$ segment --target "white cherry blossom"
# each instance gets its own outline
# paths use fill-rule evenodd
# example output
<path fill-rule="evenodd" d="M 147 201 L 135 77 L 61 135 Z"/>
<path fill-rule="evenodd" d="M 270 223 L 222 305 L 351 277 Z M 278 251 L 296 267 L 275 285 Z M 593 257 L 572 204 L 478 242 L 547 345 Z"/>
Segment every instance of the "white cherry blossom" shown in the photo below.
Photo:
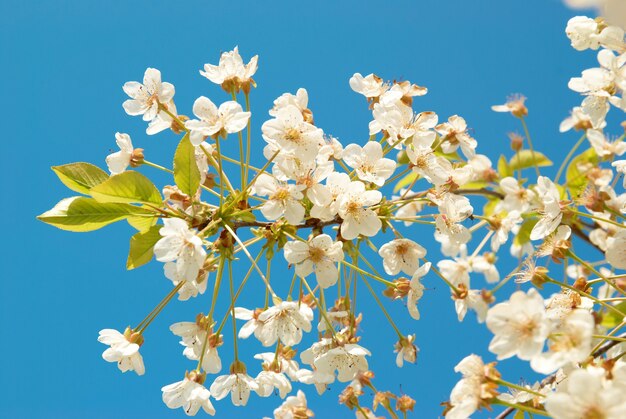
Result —
<path fill-rule="evenodd" d="M 187 375 L 182 381 L 176 382 L 165 386 L 161 389 L 163 393 L 162 397 L 165 404 L 171 409 L 182 408 L 187 416 L 195 416 L 201 408 L 210 415 L 215 415 L 215 410 L 210 400 L 210 392 L 200 383 L 194 380 L 200 378 L 197 374 L 192 373 Z"/>
<path fill-rule="evenodd" d="M 169 83 L 161 81 L 161 74 L 159 70 L 152 68 L 148 68 L 145 72 L 143 80 L 143 84 L 133 81 L 125 83 L 123 87 L 124 92 L 131 98 L 127 100 L 122 104 L 126 113 L 133 116 L 138 115 L 143 115 L 143 121 L 152 121 L 157 115 L 159 111 L 159 103 L 164 104 L 169 102 L 173 97 L 175 93 L 175 89 L 173 85 Z"/>
<path fill-rule="evenodd" d="M 143 340 L 141 334 L 134 333 L 129 329 L 123 334 L 116 330 L 112 329 L 104 329 L 99 332 L 98 342 L 111 346 L 102 353 L 102 358 L 108 362 L 114 362 L 118 364 L 118 368 L 123 372 L 134 371 L 139 375 L 145 374 L 145 369 L 142 356 L 139 352 L 140 346 Z"/>
<path fill-rule="evenodd" d="M 190 141 L 195 146 L 200 145 L 206 137 L 216 137 L 220 136 L 225 138 L 229 134 L 238 132 L 244 129 L 250 117 L 251 112 L 244 112 L 240 104 L 234 101 L 229 101 L 225 102 L 218 107 L 209 99 L 205 96 L 201 96 L 193 103 L 193 112 L 199 120 L 193 119 L 185 122 L 185 127 L 190 130 Z"/>
<path fill-rule="evenodd" d="M 196 280 L 205 261 L 206 253 L 202 244 L 202 240 L 188 226 L 184 220 L 177 218 L 165 218 L 163 221 L 164 225 L 160 230 L 161 239 L 154 245 L 154 252 L 157 260 L 163 262 L 167 262 L 165 269 L 174 274 L 177 281 L 185 280 L 191 282 Z"/>
<path fill-rule="evenodd" d="M 217 400 L 221 400 L 230 394 L 233 405 L 238 406 L 245 406 L 249 400 L 250 392 L 253 391 L 258 393 L 261 390 L 259 384 L 245 372 L 227 374 L 226 375 L 218 376 L 209 388 L 210 394 Z"/>
<path fill-rule="evenodd" d="M 381 246 L 378 253 L 383 259 L 383 265 L 386 273 L 390 275 L 396 275 L 401 271 L 408 275 L 413 275 L 419 267 L 419 259 L 423 258 L 426 254 L 426 249 L 417 243 L 409 239 L 400 238 L 402 239 L 395 239 Z"/>
<path fill-rule="evenodd" d="M 379 186 L 383 186 L 386 180 L 390 178 L 395 170 L 397 164 L 393 160 L 383 157 L 383 150 L 381 144 L 375 141 L 370 141 L 362 147 L 356 144 L 350 144 L 344 148 L 343 159 L 347 165 L 355 170 L 360 180 L 367 182 L 371 182 Z"/>
<path fill-rule="evenodd" d="M 231 51 L 222 53 L 218 65 L 204 64 L 204 71 L 200 71 L 200 74 L 208 79 L 213 83 L 221 85 L 223 89 L 229 92 L 238 92 L 242 89 L 246 92 L 250 90 L 250 85 L 255 85 L 252 77 L 257 71 L 258 56 L 252 57 L 248 64 L 244 64 L 237 47 Z"/>
<path fill-rule="evenodd" d="M 305 210 L 300 201 L 303 197 L 304 185 L 297 185 L 280 182 L 270 175 L 262 173 L 257 179 L 252 189 L 253 195 L 267 196 L 268 200 L 262 205 L 261 210 L 262 214 L 269 220 L 275 220 L 283 216 L 290 224 L 299 224 L 303 219 L 305 214 Z"/>
<path fill-rule="evenodd" d="M 497 355 L 499 360 L 508 358 L 517 355 L 520 359 L 529 360 L 541 353 L 546 339 L 551 331 L 546 315 L 543 298 L 535 289 L 530 289 L 527 293 L 517 291 L 511 295 L 509 301 L 498 304 L 489 309 L 486 319 L 487 326 L 495 335 L 489 346 L 489 350 Z"/>
<path fill-rule="evenodd" d="M 284 255 L 286 260 L 291 264 L 295 264 L 296 273 L 301 277 L 305 277 L 314 272 L 318 283 L 323 288 L 327 288 L 335 284 L 338 279 L 338 272 L 337 263 L 343 260 L 344 256 L 341 242 L 333 242 L 332 238 L 326 234 L 321 234 L 305 242 L 294 240 L 285 244 L 284 249 Z"/>
<path fill-rule="evenodd" d="M 351 240 L 361 235 L 369 237 L 374 236 L 380 229 L 382 225 L 381 221 L 373 210 L 368 207 L 378 204 L 382 198 L 382 192 L 375 190 L 366 190 L 365 185 L 359 181 L 352 181 L 345 191 L 337 200 L 338 204 L 338 214 L 343 220 L 341 227 L 341 234 L 344 239 Z"/>
<path fill-rule="evenodd" d="M 120 149 L 120 151 L 111 154 L 106 157 L 106 163 L 112 175 L 118 174 L 124 172 L 131 163 L 134 149 L 130 136 L 127 134 L 119 132 L 115 134 L 116 139 L 116 143 Z"/>

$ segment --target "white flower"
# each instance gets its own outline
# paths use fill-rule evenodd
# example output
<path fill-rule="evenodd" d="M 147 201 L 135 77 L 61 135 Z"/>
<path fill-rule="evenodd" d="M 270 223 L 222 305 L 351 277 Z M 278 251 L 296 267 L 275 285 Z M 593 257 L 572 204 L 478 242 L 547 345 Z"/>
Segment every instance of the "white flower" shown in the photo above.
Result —
<path fill-rule="evenodd" d="M 390 178 L 396 167 L 395 161 L 383 157 L 383 152 L 381 144 L 375 141 L 369 141 L 364 147 L 354 144 L 350 144 L 344 149 L 343 158 L 347 165 L 355 170 L 359 178 L 366 182 L 371 182 L 379 186 L 383 186 L 386 180 Z"/>
<path fill-rule="evenodd" d="M 442 156 L 437 156 L 431 148 L 432 144 L 431 139 L 420 139 L 414 138 L 413 144 L 411 144 L 406 148 L 407 156 L 412 164 L 412 168 L 414 172 L 423 177 L 429 182 L 437 186 L 444 184 L 449 180 L 453 172 L 453 168 L 450 162 Z"/>
<path fill-rule="evenodd" d="M 435 216 L 435 221 L 436 231 L 440 236 L 444 236 L 455 248 L 468 242 L 471 238 L 471 234 L 467 228 L 460 223 L 472 214 L 473 208 L 466 197 L 449 193 L 445 195 L 444 199 L 439 205 L 440 214 Z M 437 241 L 441 241 L 441 237 L 436 237 Z"/>
<path fill-rule="evenodd" d="M 616 419 L 626 417 L 626 398 L 623 397 L 624 388 L 613 384 L 604 379 L 605 370 L 597 367 L 589 367 L 585 369 L 577 369 L 571 372 L 565 381 L 558 386 L 557 392 L 549 394 L 545 401 L 545 407 L 549 415 L 557 419 L 601 418 Z"/>
<path fill-rule="evenodd" d="M 250 85 L 255 85 L 252 77 L 255 73 L 257 69 L 258 56 L 254 55 L 248 64 L 244 65 L 243 61 L 238 51 L 238 47 L 235 47 L 233 51 L 225 52 L 221 54 L 218 66 L 207 64 L 204 65 L 204 71 L 200 71 L 200 74 L 208 79 L 213 83 L 221 85 L 223 89 L 230 93 L 237 92 L 242 88 L 245 93 L 249 93 Z"/>
<path fill-rule="evenodd" d="M 299 88 L 296 93 L 296 95 L 289 93 L 285 93 L 278 98 L 274 102 L 274 106 L 269 112 L 270 116 L 276 117 L 279 110 L 286 107 L 290 105 L 297 107 L 302 113 L 308 111 L 308 92 L 303 88 Z"/>
<path fill-rule="evenodd" d="M 497 355 L 499 360 L 508 358 L 516 355 L 523 360 L 530 360 L 541 352 L 546 339 L 550 332 L 550 326 L 546 315 L 543 298 L 535 289 L 530 289 L 527 294 L 522 291 L 517 291 L 511 295 L 509 301 L 495 305 L 487 312 L 486 323 L 488 328 L 495 335 L 489 346 L 489 350 Z"/>
<path fill-rule="evenodd" d="M 502 244 L 507 242 L 509 233 L 517 228 L 521 224 L 523 220 L 519 212 L 514 210 L 507 214 L 502 218 L 497 217 L 497 220 L 493 226 L 495 232 L 491 240 L 491 247 L 494 252 L 497 252 Z"/>
<path fill-rule="evenodd" d="M 349 175 L 345 173 L 333 172 L 328 175 L 325 186 L 324 187 L 328 193 L 319 195 L 328 195 L 328 201 L 319 203 L 313 202 L 314 206 L 311 210 L 311 217 L 319 219 L 323 221 L 330 221 L 338 214 L 338 198 L 347 191 L 351 183 Z"/>
<path fill-rule="evenodd" d="M 599 43 L 597 37 L 598 24 L 595 20 L 585 16 L 575 16 L 569 20 L 565 31 L 569 39 L 571 40 L 571 44 L 574 49 L 581 51 L 588 49 L 599 49 Z"/>
<path fill-rule="evenodd" d="M 126 113 L 133 116 L 138 115 L 143 115 L 143 121 L 152 121 L 157 115 L 159 111 L 159 103 L 164 104 L 170 101 L 173 97 L 175 93 L 175 89 L 172 84 L 165 82 L 161 83 L 161 74 L 159 70 L 152 68 L 147 68 L 144 75 L 143 84 L 135 81 L 125 83 L 123 87 L 124 92 L 131 98 L 122 103 Z"/>
<path fill-rule="evenodd" d="M 194 146 L 198 146 L 204 141 L 205 137 L 216 137 L 220 136 L 226 138 L 227 134 L 236 133 L 244 129 L 250 117 L 251 112 L 244 112 L 240 104 L 234 101 L 229 101 L 225 102 L 218 107 L 207 97 L 201 96 L 193 103 L 193 112 L 200 120 L 193 119 L 185 122 L 185 127 L 190 130 L 190 141 Z"/>
<path fill-rule="evenodd" d="M 496 112 L 506 112 L 511 114 L 517 117 L 522 117 L 528 115 L 528 110 L 525 105 L 526 96 L 520 95 L 511 95 L 505 104 L 492 106 L 492 110 Z"/>
<path fill-rule="evenodd" d="M 436 134 L 433 128 L 437 125 L 438 117 L 434 112 L 423 112 L 415 115 L 412 108 L 400 102 L 389 105 L 382 103 L 375 103 L 373 113 L 374 120 L 370 122 L 369 127 L 370 135 L 376 134 L 384 129 L 388 136 L 387 141 L 392 146 L 397 149 L 401 149 L 403 141 L 413 137 L 415 142 L 422 143 L 432 144 L 436 138 Z M 387 97 L 386 93 L 381 100 Z"/>
<path fill-rule="evenodd" d="M 164 226 L 159 230 L 162 237 L 154 246 L 154 253 L 158 261 L 167 262 L 166 266 L 166 270 L 171 269 L 170 273 L 174 273 L 178 281 L 184 280 L 190 282 L 195 281 L 205 261 L 206 253 L 202 245 L 202 240 L 190 229 L 184 220 L 177 218 L 167 218 L 163 220 Z"/>
<path fill-rule="evenodd" d="M 564 318 L 561 324 L 554 330 L 554 334 L 549 337 L 549 351 L 540 354 L 531 359 L 531 367 L 536 371 L 544 374 L 548 374 L 569 363 L 576 363 L 581 362 L 586 359 L 591 351 L 592 340 L 592 336 L 595 326 L 594 318 L 588 310 L 580 309 L 576 309 Z"/>
<path fill-rule="evenodd" d="M 296 185 L 280 182 L 270 175 L 262 173 L 257 179 L 252 190 L 253 195 L 268 196 L 268 200 L 262 205 L 261 210 L 262 214 L 269 220 L 275 220 L 284 215 L 284 216 L 289 223 L 294 225 L 299 223 L 303 220 L 305 213 L 305 209 L 300 202 L 303 197 L 302 190 L 305 190 L 305 185 Z"/>
<path fill-rule="evenodd" d="M 315 272 L 317 282 L 323 288 L 327 288 L 335 284 L 338 279 L 338 270 L 336 263 L 342 261 L 344 258 L 342 242 L 333 242 L 332 238 L 326 234 L 321 234 L 311 239 L 307 242 L 297 241 L 291 241 L 286 243 L 284 247 L 284 255 L 286 260 L 291 264 L 295 264 L 296 273 L 301 277 L 307 277 L 310 273 Z"/>
<path fill-rule="evenodd" d="M 368 363 L 366 357 L 370 355 L 369 351 L 357 344 L 348 344 L 324 350 L 317 354 L 311 348 L 301 353 L 301 358 L 304 363 L 314 366 L 319 373 L 333 376 L 337 370 L 337 379 L 341 382 L 346 382 L 350 381 L 360 372 L 367 371 L 368 367 Z"/>
<path fill-rule="evenodd" d="M 215 410 L 210 400 L 211 393 L 200 383 L 196 382 L 195 378 L 199 379 L 203 381 L 204 377 L 200 377 L 193 372 L 185 375 L 187 376 L 181 381 L 170 384 L 161 388 L 163 393 L 162 397 L 164 402 L 169 408 L 174 409 L 182 407 L 186 415 L 191 416 L 195 416 L 201 407 L 207 413 L 211 415 L 215 415 Z"/>
<path fill-rule="evenodd" d="M 489 307 L 483 296 L 481 291 L 473 289 L 470 289 L 466 291 L 464 298 L 453 296 L 455 304 L 455 310 L 459 321 L 463 321 L 467 313 L 468 309 L 475 311 L 477 320 L 480 324 L 485 321 Z"/>
<path fill-rule="evenodd" d="M 411 363 L 415 363 L 419 350 L 414 343 L 416 335 L 414 334 L 401 338 L 395 345 L 395 349 L 394 352 L 397 352 L 396 360 L 396 364 L 399 368 L 403 367 L 404 361 Z"/>
<path fill-rule="evenodd" d="M 588 49 L 596 50 L 601 46 L 618 51 L 624 49 L 624 30 L 617 26 L 611 26 L 601 25 L 595 20 L 585 16 L 576 16 L 569 20 L 568 24 L 565 31 L 571 42 L 573 48 L 580 51 Z"/>
<path fill-rule="evenodd" d="M 382 192 L 375 190 L 370 190 L 366 191 L 365 186 L 361 181 L 352 181 L 346 190 L 338 199 L 338 212 L 343 221 L 341 225 L 341 234 L 344 239 L 350 240 L 354 239 L 360 235 L 371 237 L 378 233 L 382 225 L 381 221 L 373 210 L 369 209 L 368 207 L 379 203 L 382 198 Z"/>
<path fill-rule="evenodd" d="M 250 321 L 240 329 L 239 338 L 246 338 L 254 332 L 255 336 L 265 346 L 271 346 L 279 340 L 286 346 L 291 346 L 300 342 L 302 338 L 303 332 L 310 332 L 313 318 L 313 313 L 310 307 L 304 303 L 296 301 L 283 301 L 276 305 L 268 308 L 258 314 L 248 310 L 237 308 L 235 312 L 236 318 Z"/>
<path fill-rule="evenodd" d="M 253 357 L 256 359 L 262 360 L 265 365 L 270 366 L 276 361 L 279 367 L 278 371 L 284 373 L 292 380 L 297 381 L 298 377 L 299 366 L 297 362 L 290 358 L 286 357 L 287 356 L 295 355 L 295 351 L 288 350 L 281 352 L 280 349 L 277 356 L 275 352 L 266 352 L 257 354 Z"/>
<path fill-rule="evenodd" d="M 273 411 L 274 419 L 303 419 L 313 417 L 313 413 L 307 407 L 307 402 L 305 394 L 300 390 L 298 390 L 297 395 L 287 397 L 283 404 Z"/>
<path fill-rule="evenodd" d="M 257 392 L 259 391 L 259 386 L 255 380 L 244 372 L 242 373 L 234 373 L 217 377 L 211 385 L 209 391 L 217 401 L 225 398 L 230 392 L 233 405 L 238 406 L 244 406 L 247 404 L 251 390 Z"/>
<path fill-rule="evenodd" d="M 115 134 L 116 139 L 116 143 L 120 149 L 120 151 L 111 154 L 106 157 L 106 163 L 112 175 L 118 174 L 124 172 L 131 163 L 134 149 L 130 136 L 127 134 L 119 132 Z"/>
<path fill-rule="evenodd" d="M 541 217 L 537 223 L 533 228 L 530 235 L 530 240 L 539 240 L 544 238 L 558 228 L 563 216 L 560 205 L 560 195 L 558 190 L 552 181 L 548 177 L 540 176 L 537 184 L 536 193 L 542 204 L 542 208 L 539 209 Z"/>
<path fill-rule="evenodd" d="M 623 155 L 626 151 L 626 142 L 622 141 L 609 142 L 604 135 L 601 130 L 587 130 L 587 137 L 589 141 L 598 155 L 604 157 L 615 156 L 619 156 Z"/>
<path fill-rule="evenodd" d="M 123 334 L 116 330 L 112 329 L 104 329 L 99 332 L 98 342 L 111 346 L 105 350 L 102 355 L 103 359 L 109 362 L 116 362 L 119 369 L 123 372 L 130 371 L 134 371 L 139 375 L 144 375 L 145 369 L 142 356 L 139 352 L 140 345 L 143 341 L 141 334 L 133 332 L 129 329 Z"/>
<path fill-rule="evenodd" d="M 364 77 L 360 73 L 356 73 L 350 78 L 349 83 L 352 90 L 366 97 L 368 100 L 377 98 L 381 95 L 388 89 L 388 85 L 385 84 L 381 78 L 373 74 L 370 74 Z"/>
<path fill-rule="evenodd" d="M 275 118 L 265 122 L 262 126 L 263 138 L 270 144 L 275 144 L 277 148 L 286 153 L 291 153 L 300 156 L 303 160 L 315 158 L 320 148 L 324 143 L 322 130 L 305 121 L 301 111 L 295 105 L 288 105 L 277 110 Z"/>
<path fill-rule="evenodd" d="M 568 87 L 574 91 L 586 95 L 608 98 L 615 106 L 622 107 L 613 96 L 615 93 L 615 89 L 623 85 L 626 75 L 624 64 L 626 64 L 626 53 L 616 57 L 612 51 L 604 49 L 598 52 L 598 61 L 602 67 L 584 70 L 581 77 L 576 77 L 569 80 Z"/>
<path fill-rule="evenodd" d="M 581 107 L 574 107 L 572 111 L 570 116 L 563 120 L 559 127 L 559 132 L 567 132 L 573 128 L 577 130 L 581 130 L 591 128 L 593 128 L 593 124 L 590 116 L 587 115 Z"/>
<path fill-rule="evenodd" d="M 182 354 L 190 360 L 199 360 L 202 356 L 202 350 L 205 345 L 204 343 L 207 338 L 207 333 L 206 326 L 197 321 L 195 322 L 181 322 L 173 324 L 169 327 L 172 333 L 182 338 L 181 345 L 186 346 Z M 201 367 L 207 373 L 215 374 L 221 371 L 222 365 L 216 346 L 221 342 L 215 335 L 211 335 L 206 345 L 203 360 Z"/>
<path fill-rule="evenodd" d="M 290 381 L 283 373 L 279 373 L 272 371 L 262 371 L 257 376 L 255 380 L 259 386 L 258 394 L 262 397 L 269 397 L 276 388 L 279 392 L 280 397 L 284 399 L 288 393 L 293 389 Z"/>
<path fill-rule="evenodd" d="M 608 263 L 615 268 L 620 269 L 626 269 L 626 230 L 622 229 L 615 236 L 608 241 L 607 245 L 607 249 L 605 255 Z"/>
<path fill-rule="evenodd" d="M 417 269 L 417 270 L 413 275 L 410 282 L 410 288 L 407 295 L 407 306 L 409 313 L 414 320 L 419 320 L 420 316 L 419 311 L 417 307 L 417 303 L 423 295 L 424 286 L 421 282 L 421 278 L 425 276 L 429 272 L 432 264 L 428 262 L 423 265 Z"/>
<path fill-rule="evenodd" d="M 467 125 L 465 120 L 461 116 L 455 115 L 449 118 L 447 123 L 443 123 L 434 128 L 442 137 L 443 142 L 442 142 L 441 147 L 444 153 L 453 153 L 460 147 L 465 157 L 470 158 L 474 156 L 477 143 L 467 132 Z"/>
<path fill-rule="evenodd" d="M 176 107 L 173 100 L 170 100 L 169 102 L 162 104 L 163 110 L 159 111 L 154 119 L 149 122 L 146 131 L 146 135 L 154 135 L 159 133 L 174 126 L 178 127 L 178 123 L 174 124 L 173 125 L 174 119 L 171 115 L 178 116 Z"/>
<path fill-rule="evenodd" d="M 530 206 L 530 201 L 534 200 L 535 195 L 532 190 L 521 187 L 516 179 L 512 177 L 506 177 L 500 180 L 500 187 L 505 195 L 505 199 L 498 204 L 498 208 L 507 211 L 519 211 L 519 213 L 525 212 Z"/>
<path fill-rule="evenodd" d="M 626 188 L 626 160 L 613 161 L 612 166 L 616 168 L 614 169 L 618 172 L 622 174 L 623 178 L 623 187 Z"/>
<path fill-rule="evenodd" d="M 468 419 L 474 412 L 480 408 L 482 401 L 490 399 L 496 395 L 487 382 L 487 377 L 493 374 L 497 375 L 497 371 L 493 370 L 493 364 L 485 365 L 480 357 L 472 354 L 463 359 L 454 368 L 455 372 L 461 373 L 462 377 L 452 390 L 450 396 L 451 409 L 446 412 L 445 419 Z"/>
<path fill-rule="evenodd" d="M 426 254 L 426 249 L 412 240 L 402 238 L 393 240 L 381 246 L 378 253 L 383 259 L 383 265 L 386 273 L 390 275 L 396 275 L 401 271 L 408 275 L 413 275 L 419 267 L 419 259 L 423 258 Z"/>

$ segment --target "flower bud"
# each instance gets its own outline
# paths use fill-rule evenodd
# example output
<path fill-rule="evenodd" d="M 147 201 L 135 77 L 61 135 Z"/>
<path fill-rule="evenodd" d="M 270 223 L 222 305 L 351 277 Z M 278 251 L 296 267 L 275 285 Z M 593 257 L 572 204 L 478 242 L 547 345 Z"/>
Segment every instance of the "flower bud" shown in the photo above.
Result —
<path fill-rule="evenodd" d="M 135 168 L 138 167 L 144 163 L 144 149 L 140 148 L 135 148 L 131 154 L 130 165 Z"/>
<path fill-rule="evenodd" d="M 172 131 L 176 134 L 180 134 L 185 131 L 184 121 L 185 122 L 190 119 L 189 118 L 188 116 L 184 115 L 178 115 L 178 119 L 173 119 L 170 127 Z"/>
<path fill-rule="evenodd" d="M 523 137 L 518 134 L 514 133 L 509 133 L 509 137 L 511 144 L 511 149 L 516 152 L 520 151 L 523 147 L 524 140 Z"/>

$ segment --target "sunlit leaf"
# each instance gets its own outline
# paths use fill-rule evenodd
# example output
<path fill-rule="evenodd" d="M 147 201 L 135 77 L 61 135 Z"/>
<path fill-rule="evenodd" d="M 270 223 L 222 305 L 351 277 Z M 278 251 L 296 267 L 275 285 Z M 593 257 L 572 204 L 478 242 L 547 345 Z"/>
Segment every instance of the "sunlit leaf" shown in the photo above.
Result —
<path fill-rule="evenodd" d="M 62 182 L 71 190 L 84 194 L 89 194 L 89 190 L 93 187 L 107 180 L 109 176 L 107 173 L 98 167 L 89 163 L 80 162 L 57 166 L 53 166 L 52 169 Z"/>
<path fill-rule="evenodd" d="M 138 232 L 130 239 L 130 248 L 126 266 L 130 270 L 141 266 L 147 263 L 152 259 L 154 246 L 158 240 L 162 237 L 159 233 L 162 226 L 160 225 L 154 225 L 144 232 Z"/>
<path fill-rule="evenodd" d="M 127 171 L 111 177 L 107 180 L 91 189 L 90 193 L 94 198 L 100 202 L 123 203 L 146 203 L 158 206 L 162 206 L 162 199 L 160 193 L 154 184 L 150 180 L 140 173 L 133 171 Z"/>

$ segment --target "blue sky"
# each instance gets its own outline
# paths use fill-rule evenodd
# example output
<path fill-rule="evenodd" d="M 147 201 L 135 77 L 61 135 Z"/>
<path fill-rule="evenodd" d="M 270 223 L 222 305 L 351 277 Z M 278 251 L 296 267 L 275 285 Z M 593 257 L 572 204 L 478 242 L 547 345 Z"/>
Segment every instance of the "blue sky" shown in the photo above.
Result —
<path fill-rule="evenodd" d="M 99 358 L 104 347 L 95 340 L 99 329 L 136 323 L 171 289 L 158 262 L 129 273 L 124 268 L 131 228 L 124 222 L 90 234 L 63 233 L 33 218 L 70 194 L 49 170 L 49 166 L 84 160 L 103 166 L 117 131 L 130 133 L 136 146 L 145 148 L 148 160 L 169 165 L 176 138 L 168 133 L 152 137 L 145 136 L 145 122 L 124 114 L 122 84 L 129 80 L 140 80 L 147 66 L 161 69 L 164 80 L 175 83 L 178 111 L 189 115 L 194 98 L 205 94 L 218 103 L 228 99 L 224 93 L 197 73 L 205 62 L 217 63 L 220 52 L 238 45 L 245 59 L 259 53 L 258 87 L 252 97 L 256 144 L 261 151 L 259 128 L 277 95 L 306 87 L 317 125 L 346 143 L 366 141 L 370 114 L 363 98 L 350 90 L 347 79 L 355 72 L 376 73 L 386 79 L 406 79 L 429 88 L 429 95 L 416 100 L 418 110 L 434 110 L 443 119 L 455 113 L 465 117 L 479 143 L 479 150 L 496 161 L 500 152 L 508 152 L 507 132 L 521 129 L 512 117 L 491 112 L 489 107 L 518 92 L 528 96 L 529 122 L 536 146 L 558 161 L 578 137 L 558 134 L 558 123 L 580 99 L 566 88 L 568 79 L 596 62 L 593 55 L 572 51 L 563 30 L 572 13 L 557 0 L 491 1 L 444 0 L 400 1 L 320 1 L 303 4 L 286 1 L 194 1 L 176 2 L 150 1 L 0 0 L 1 110 L 3 117 L 2 151 L 4 240 L 0 315 L 3 337 L 0 347 L 0 416 L 18 418 L 174 417 L 183 413 L 169 411 L 161 402 L 160 386 L 179 380 L 194 364 L 183 358 L 176 338 L 167 329 L 172 322 L 191 320 L 198 311 L 207 310 L 208 296 L 186 303 L 173 303 L 148 330 L 142 351 L 148 370 L 144 377 L 122 373 Z M 391 345 L 395 337 L 370 297 L 365 292 L 359 302 L 365 317 L 362 344 L 374 353 L 371 364 L 379 388 L 408 393 L 417 400 L 416 417 L 436 417 L 457 379 L 452 366 L 472 351 L 494 360 L 486 351 L 489 334 L 470 313 L 463 324 L 457 321 L 447 289 L 433 275 L 424 282 L 429 289 L 421 303 L 422 321 L 411 322 L 402 303 L 388 304 L 405 332 L 416 333 L 421 352 L 418 363 L 396 371 Z M 257 418 L 269 414 L 281 400 L 252 398 L 248 409 L 234 409 L 227 401 L 215 403 L 219 417 Z M 321 399 L 309 388 L 305 389 L 318 418 L 344 417 L 347 411 L 336 409 L 337 385 Z M 511 381 L 532 377 L 527 368 L 511 360 L 500 367 Z M 431 250 L 430 258 L 437 260 L 437 248 L 428 231 L 416 229 L 413 233 Z M 254 292 L 245 295 L 242 304 L 259 305 Z M 143 172 L 163 183 L 167 179 L 147 168 Z M 259 347 L 251 340 L 244 355 L 251 356 Z M 228 342 L 222 352 L 226 364 L 230 359 Z M 250 361 L 249 368 L 256 373 L 258 366 Z"/>

